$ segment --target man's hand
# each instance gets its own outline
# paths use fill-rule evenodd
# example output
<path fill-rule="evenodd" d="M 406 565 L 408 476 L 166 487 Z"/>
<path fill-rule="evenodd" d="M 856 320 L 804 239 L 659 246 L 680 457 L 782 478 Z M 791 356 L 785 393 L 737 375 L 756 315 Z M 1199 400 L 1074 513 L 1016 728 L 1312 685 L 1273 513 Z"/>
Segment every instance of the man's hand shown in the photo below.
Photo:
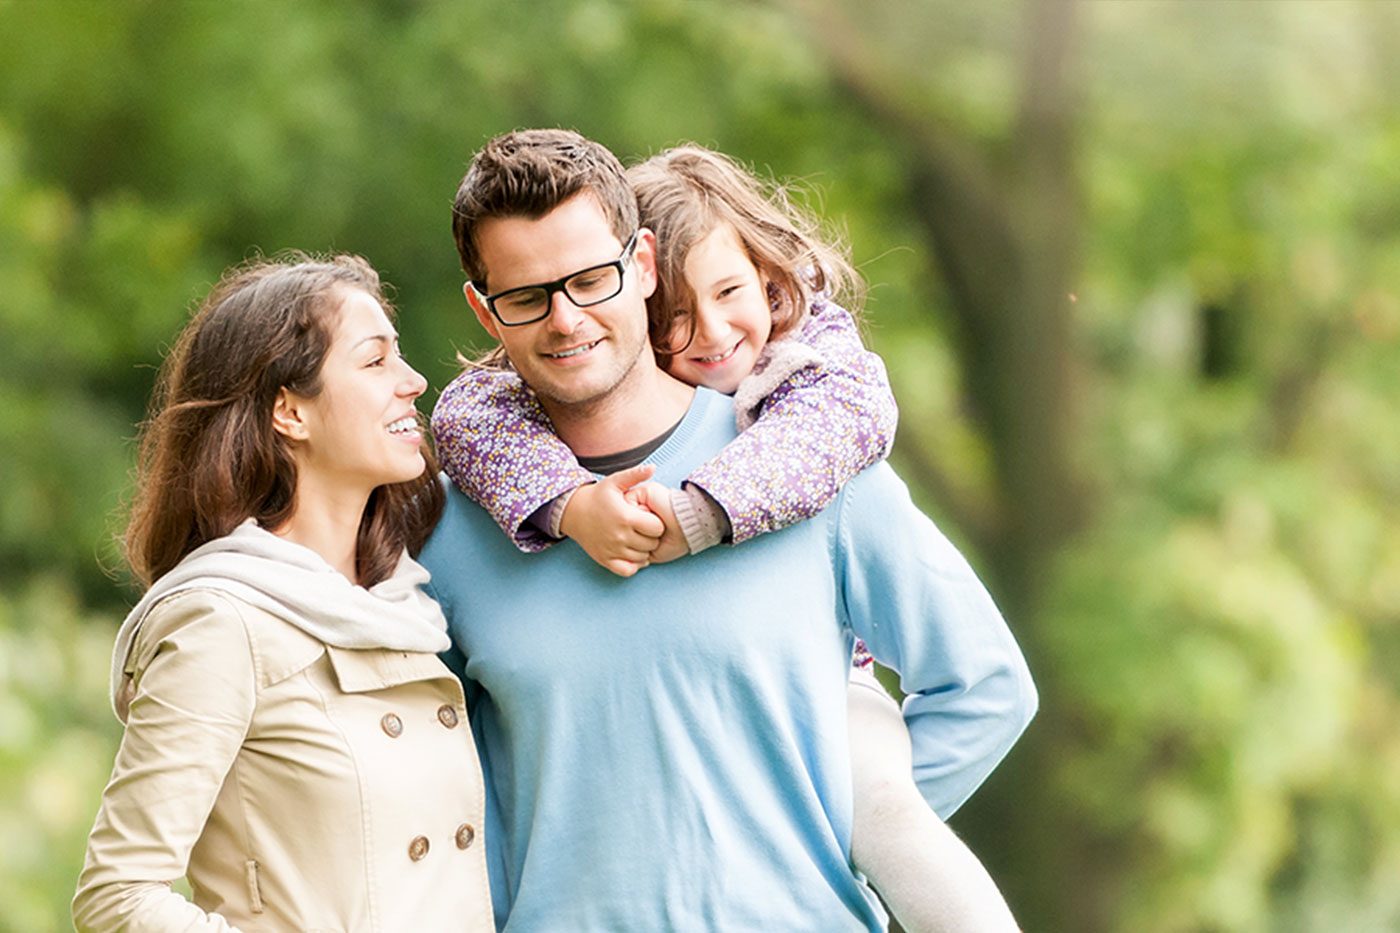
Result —
<path fill-rule="evenodd" d="M 648 510 L 664 524 L 664 531 L 650 555 L 650 563 L 664 563 L 689 554 L 689 547 L 671 504 L 671 489 L 657 482 L 644 482 L 631 488 L 626 495 L 629 500 Z"/>
<path fill-rule="evenodd" d="M 661 517 L 629 496 L 630 492 L 649 479 L 656 469 L 653 465 L 644 464 L 611 475 L 596 483 L 579 487 L 568 501 L 560 525 L 560 531 L 573 540 L 597 563 L 619 576 L 629 577 L 655 559 L 654 555 L 669 530 Z"/>

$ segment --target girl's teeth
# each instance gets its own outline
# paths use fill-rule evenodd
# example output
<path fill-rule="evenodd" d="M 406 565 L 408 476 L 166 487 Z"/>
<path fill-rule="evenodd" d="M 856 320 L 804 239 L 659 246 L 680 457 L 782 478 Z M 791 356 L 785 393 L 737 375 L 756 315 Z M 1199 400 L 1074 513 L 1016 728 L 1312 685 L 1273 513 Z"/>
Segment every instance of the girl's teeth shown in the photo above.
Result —
<path fill-rule="evenodd" d="M 732 356 L 737 349 L 737 344 L 726 352 L 710 357 L 698 357 L 697 360 L 702 363 L 712 363 L 722 361 Z"/>
<path fill-rule="evenodd" d="M 398 420 L 390 424 L 387 429 L 391 433 L 402 433 L 417 430 L 417 422 L 415 417 L 410 416 Z"/>

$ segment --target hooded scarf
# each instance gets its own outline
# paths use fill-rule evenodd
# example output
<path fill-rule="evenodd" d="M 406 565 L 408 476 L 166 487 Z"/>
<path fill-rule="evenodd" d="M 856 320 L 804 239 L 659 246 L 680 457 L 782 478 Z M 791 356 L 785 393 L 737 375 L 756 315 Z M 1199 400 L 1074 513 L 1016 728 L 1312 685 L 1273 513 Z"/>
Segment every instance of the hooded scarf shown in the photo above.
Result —
<path fill-rule="evenodd" d="M 137 632 L 150 611 L 164 598 L 195 588 L 216 589 L 273 614 L 328 645 L 350 649 L 377 649 L 439 653 L 450 646 L 445 619 L 437 603 L 420 588 L 430 580 L 427 570 L 403 552 L 391 577 L 367 589 L 352 583 L 314 551 L 265 531 L 251 517 L 229 534 L 208 542 L 188 554 L 155 582 L 127 616 L 117 635 L 111 670 L 111 699 L 118 718 L 124 722 L 135 685 L 124 670 Z"/>

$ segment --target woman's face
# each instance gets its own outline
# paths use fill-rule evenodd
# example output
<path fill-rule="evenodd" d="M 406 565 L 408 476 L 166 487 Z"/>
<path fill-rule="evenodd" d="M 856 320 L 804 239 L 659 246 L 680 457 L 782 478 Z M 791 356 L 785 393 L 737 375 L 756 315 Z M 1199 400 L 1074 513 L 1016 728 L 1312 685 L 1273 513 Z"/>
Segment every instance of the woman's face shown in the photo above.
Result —
<path fill-rule="evenodd" d="M 421 451 L 422 439 L 413 402 L 426 390 L 426 380 L 408 365 L 399 352 L 397 333 L 379 303 L 363 290 L 346 287 L 335 325 L 332 342 L 321 369 L 321 392 L 312 400 L 292 396 L 304 430 L 294 450 L 299 462 L 298 496 L 304 495 L 313 484 L 327 491 L 343 490 L 354 495 L 366 494 L 379 485 L 409 481 L 421 475 L 426 467 Z"/>
<path fill-rule="evenodd" d="M 765 279 L 755 267 L 733 227 L 723 223 L 690 248 L 685 258 L 684 275 L 692 296 L 692 306 L 677 314 L 669 346 L 677 348 L 668 368 L 671 375 L 695 385 L 702 385 L 731 394 L 753 367 L 772 330 L 772 316 Z"/>

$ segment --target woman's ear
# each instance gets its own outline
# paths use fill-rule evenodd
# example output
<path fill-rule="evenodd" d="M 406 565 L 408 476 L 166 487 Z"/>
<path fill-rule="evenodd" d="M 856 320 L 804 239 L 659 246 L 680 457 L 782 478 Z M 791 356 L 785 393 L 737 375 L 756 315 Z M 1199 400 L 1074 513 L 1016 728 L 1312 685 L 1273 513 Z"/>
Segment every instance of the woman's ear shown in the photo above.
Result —
<path fill-rule="evenodd" d="M 305 441 L 309 435 L 305 418 L 301 405 L 302 399 L 290 392 L 286 387 L 281 387 L 275 400 L 272 414 L 274 430 L 291 440 L 298 441 Z"/>

